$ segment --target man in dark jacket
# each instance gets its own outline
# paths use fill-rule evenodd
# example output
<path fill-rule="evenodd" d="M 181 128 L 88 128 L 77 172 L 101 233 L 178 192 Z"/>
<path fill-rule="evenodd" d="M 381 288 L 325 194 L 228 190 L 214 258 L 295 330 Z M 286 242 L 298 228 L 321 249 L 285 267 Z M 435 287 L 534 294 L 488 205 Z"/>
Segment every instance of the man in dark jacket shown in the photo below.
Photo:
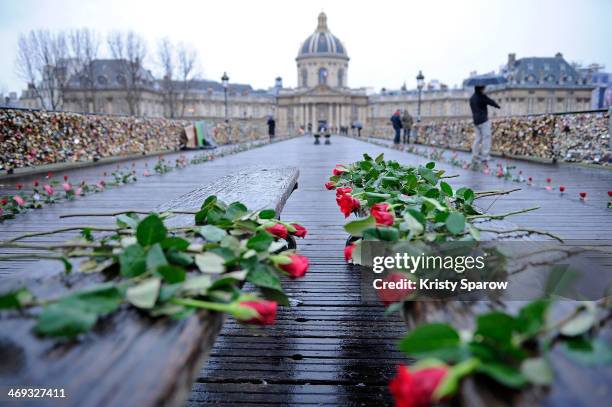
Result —
<path fill-rule="evenodd" d="M 275 135 L 275 126 L 276 124 L 274 119 L 273 116 L 269 116 L 267 123 L 268 127 L 268 134 L 271 140 Z"/>
<path fill-rule="evenodd" d="M 472 161 L 475 162 L 479 160 L 486 162 L 490 159 L 491 137 L 491 125 L 488 119 L 488 105 L 495 107 L 499 109 L 500 107 L 496 102 L 487 96 L 484 92 L 485 86 L 476 86 L 474 94 L 470 97 L 470 107 L 472 112 L 475 129 L 475 136 L 472 148 Z"/>
<path fill-rule="evenodd" d="M 399 108 L 390 118 L 393 128 L 395 132 L 394 142 L 395 146 L 400 144 L 401 131 L 402 127 L 402 122 Z"/>

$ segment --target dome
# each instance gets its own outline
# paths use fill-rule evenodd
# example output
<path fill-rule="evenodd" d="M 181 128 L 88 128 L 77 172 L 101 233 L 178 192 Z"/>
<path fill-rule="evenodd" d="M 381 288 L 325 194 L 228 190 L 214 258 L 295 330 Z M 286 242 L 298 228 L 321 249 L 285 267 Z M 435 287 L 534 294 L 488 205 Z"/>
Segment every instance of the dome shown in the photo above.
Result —
<path fill-rule="evenodd" d="M 330 32 L 327 26 L 327 18 L 325 13 L 320 13 L 318 17 L 318 25 L 316 31 L 303 42 L 299 50 L 298 58 L 313 56 L 329 56 L 340 57 L 348 60 L 348 57 L 345 48 L 341 41 Z"/>

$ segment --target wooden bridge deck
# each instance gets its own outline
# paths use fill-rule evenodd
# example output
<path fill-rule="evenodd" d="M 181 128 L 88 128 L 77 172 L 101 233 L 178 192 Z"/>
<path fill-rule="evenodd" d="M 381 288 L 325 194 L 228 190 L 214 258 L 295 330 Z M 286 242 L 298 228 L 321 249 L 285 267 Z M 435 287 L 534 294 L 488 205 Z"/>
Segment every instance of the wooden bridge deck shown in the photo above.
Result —
<path fill-rule="evenodd" d="M 226 323 L 209 359 L 199 374 L 187 405 L 260 405 L 264 403 L 284 405 L 384 405 L 390 403 L 387 385 L 397 363 L 406 360 L 395 348 L 396 340 L 405 333 L 405 326 L 398 316 L 383 317 L 383 306 L 363 302 L 360 289 L 361 275 L 344 263 L 342 252 L 346 235 L 342 228 L 345 220 L 336 207 L 334 193 L 324 190 L 323 185 L 335 164 L 357 160 L 365 152 L 374 155 L 385 151 L 386 157 L 413 164 L 427 162 L 424 158 L 347 138 L 334 137 L 331 145 L 313 145 L 310 138 L 302 137 L 218 159 L 208 163 L 141 180 L 137 183 L 25 214 L 0 225 L 0 240 L 25 232 L 79 224 L 101 225 L 110 221 L 103 218 L 58 220 L 61 213 L 123 209 L 151 209 L 160 203 L 243 167 L 266 164 L 298 166 L 300 171 L 299 187 L 289 200 L 282 214 L 283 219 L 299 221 L 309 229 L 308 237 L 298 242 L 298 249 L 311 259 L 311 268 L 304 279 L 286 284 L 293 306 L 280 310 L 277 325 L 263 329 L 242 326 L 231 320 Z M 495 202 L 490 211 L 501 212 L 539 205 L 541 210 L 512 218 L 514 222 L 523 226 L 544 229 L 566 238 L 583 239 L 605 239 L 612 236 L 612 211 L 605 209 L 605 199 L 598 198 L 612 188 L 610 172 L 559 166 L 527 164 L 535 179 L 553 178 L 557 185 L 562 183 L 571 191 L 585 190 L 594 198 L 581 203 L 576 192 L 559 198 L 557 191 L 548 191 L 541 187 L 529 187 L 441 164 L 449 173 L 462 175 L 457 182 L 479 190 L 506 189 L 520 186 L 525 189 Z M 16 274 L 24 262 L 0 263 L 0 275 L 7 279 Z M 70 179 L 94 178 L 104 170 L 95 168 L 72 171 Z M 32 240 L 39 243 L 55 241 L 61 237 L 40 237 Z"/>

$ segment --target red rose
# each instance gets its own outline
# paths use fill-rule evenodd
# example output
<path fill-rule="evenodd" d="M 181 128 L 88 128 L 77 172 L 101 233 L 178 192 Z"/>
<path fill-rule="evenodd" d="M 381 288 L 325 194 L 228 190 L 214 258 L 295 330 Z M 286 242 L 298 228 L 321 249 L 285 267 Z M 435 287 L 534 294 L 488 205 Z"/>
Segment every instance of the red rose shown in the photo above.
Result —
<path fill-rule="evenodd" d="M 346 169 L 340 165 L 336 165 L 332 172 L 334 176 L 340 175 L 345 172 L 346 172 Z"/>
<path fill-rule="evenodd" d="M 39 181 L 37 180 L 33 182 L 34 187 L 38 187 L 39 185 Z"/>
<path fill-rule="evenodd" d="M 376 220 L 377 225 L 391 226 L 394 222 L 394 213 L 389 212 L 390 206 L 386 203 L 377 203 L 372 206 L 371 210 L 371 214 Z"/>
<path fill-rule="evenodd" d="M 305 238 L 307 234 L 307 229 L 300 225 L 295 223 L 293 223 L 290 225 L 296 229 L 296 231 L 292 233 L 294 236 L 298 237 Z"/>
<path fill-rule="evenodd" d="M 290 275 L 290 277 L 295 278 L 303 277 L 308 269 L 309 265 L 309 262 L 307 257 L 297 254 L 293 254 L 288 257 L 291 259 L 291 263 L 285 264 L 280 264 L 279 267 Z"/>
<path fill-rule="evenodd" d="M 351 191 L 352 193 L 352 188 L 348 187 L 341 187 L 336 189 L 336 195 L 339 196 L 345 194 L 349 194 Z"/>
<path fill-rule="evenodd" d="M 565 186 L 559 186 L 559 191 L 563 193 L 565 190 Z"/>
<path fill-rule="evenodd" d="M 376 291 L 381 301 L 385 306 L 389 306 L 390 304 L 402 301 L 406 297 L 413 291 L 407 287 L 405 288 L 385 288 L 377 289 Z M 389 274 L 384 280 L 383 278 L 383 283 L 400 283 L 407 279 L 404 274 L 396 272 Z"/>
<path fill-rule="evenodd" d="M 44 183 L 43 188 L 48 195 L 51 196 L 54 194 L 54 188 L 47 184 L 45 184 Z"/>
<path fill-rule="evenodd" d="M 347 262 L 352 260 L 352 253 L 356 246 L 356 244 L 355 243 L 351 243 L 344 248 L 344 255 L 345 259 Z"/>
<path fill-rule="evenodd" d="M 262 300 L 257 301 L 243 301 L 239 303 L 240 306 L 247 307 L 252 309 L 256 311 L 259 315 L 249 320 L 242 321 L 249 324 L 266 325 L 273 325 L 275 322 L 277 307 L 277 303 L 274 301 Z"/>
<path fill-rule="evenodd" d="M 20 183 L 16 184 L 16 186 L 17 190 L 21 190 L 23 186 L 23 184 Z"/>
<path fill-rule="evenodd" d="M 528 177 L 528 181 L 531 182 L 533 181 L 532 177 Z"/>
<path fill-rule="evenodd" d="M 587 194 L 586 192 L 585 192 L 580 192 L 579 194 L 580 198 L 584 200 L 585 198 L 586 200 Z"/>
<path fill-rule="evenodd" d="M 5 205 L 9 202 L 8 201 L 7 199 L 2 199 L 0 202 L 0 204 L 4 206 Z"/>
<path fill-rule="evenodd" d="M 612 190 L 608 190 L 610 191 L 607 191 L 608 196 L 611 197 L 612 197 Z"/>
<path fill-rule="evenodd" d="M 13 198 L 13 199 L 18 205 L 19 206 L 23 206 L 25 205 L 25 201 L 24 200 L 21 196 L 17 195 L 16 194 Z"/>
<path fill-rule="evenodd" d="M 396 407 L 425 407 L 433 403 L 432 397 L 435 390 L 448 371 L 446 366 L 424 368 L 416 371 L 412 372 L 404 365 L 399 365 L 397 374 L 392 380 L 389 385 L 390 391 L 394 397 Z"/>
<path fill-rule="evenodd" d="M 550 178 L 546 178 L 546 182 L 549 183 L 553 182 L 552 181 L 552 179 Z"/>
<path fill-rule="evenodd" d="M 47 176 L 45 177 L 48 179 L 50 179 L 53 175 L 53 173 L 52 172 L 48 172 Z"/>
<path fill-rule="evenodd" d="M 285 226 L 281 224 L 275 224 L 275 225 L 266 229 L 268 232 L 280 238 L 285 238 L 288 236 L 288 232 Z"/>
<path fill-rule="evenodd" d="M 64 181 L 67 181 L 68 180 L 68 176 L 66 175 L 63 176 Z"/>
<path fill-rule="evenodd" d="M 325 182 L 325 187 L 327 190 L 331 190 L 335 188 L 335 183 L 331 182 L 327 182 L 326 184 Z"/>
<path fill-rule="evenodd" d="M 337 200 L 339 206 L 342 213 L 347 217 L 351 214 L 354 210 L 359 209 L 360 205 L 359 201 L 350 195 L 346 194 L 340 196 Z"/>

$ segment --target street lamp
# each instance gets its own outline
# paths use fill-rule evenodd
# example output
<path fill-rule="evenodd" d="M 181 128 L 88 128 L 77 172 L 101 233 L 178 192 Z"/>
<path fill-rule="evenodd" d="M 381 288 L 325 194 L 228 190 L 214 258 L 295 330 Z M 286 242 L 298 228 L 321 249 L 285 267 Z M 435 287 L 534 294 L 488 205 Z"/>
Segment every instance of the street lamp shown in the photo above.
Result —
<path fill-rule="evenodd" d="M 422 90 L 424 86 L 424 80 L 425 78 L 420 69 L 419 72 L 416 78 L 417 82 L 418 94 L 417 118 L 417 122 L 421 122 L 421 98 Z"/>
<path fill-rule="evenodd" d="M 228 101 L 227 94 L 229 78 L 226 72 L 225 71 L 221 79 L 223 88 L 224 88 L 224 93 L 225 113 L 225 122 L 228 122 Z"/>

